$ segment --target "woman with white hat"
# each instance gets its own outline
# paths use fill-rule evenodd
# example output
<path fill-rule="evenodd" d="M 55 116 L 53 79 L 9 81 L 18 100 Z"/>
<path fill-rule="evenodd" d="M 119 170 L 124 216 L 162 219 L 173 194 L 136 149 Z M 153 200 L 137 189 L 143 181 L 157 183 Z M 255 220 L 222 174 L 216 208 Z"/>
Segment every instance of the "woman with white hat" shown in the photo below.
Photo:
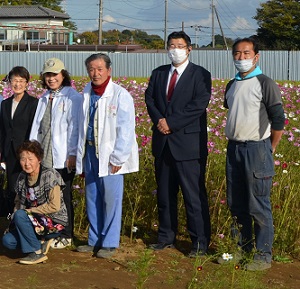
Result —
<path fill-rule="evenodd" d="M 51 247 L 59 249 L 64 248 L 72 244 L 74 221 L 74 213 L 72 203 L 72 184 L 75 172 L 78 135 L 78 117 L 79 111 L 82 107 L 82 97 L 75 89 L 71 87 L 71 81 L 70 76 L 63 62 L 59 59 L 55 58 L 51 58 L 45 61 L 41 75 L 42 84 L 47 90 L 44 95 L 40 98 L 30 134 L 30 139 L 34 139 L 40 142 L 44 150 L 44 155 L 43 164 L 45 167 L 54 168 L 60 173 L 66 185 L 63 193 L 64 199 L 67 209 L 69 223 L 61 233 L 60 237 L 54 240 Z"/>

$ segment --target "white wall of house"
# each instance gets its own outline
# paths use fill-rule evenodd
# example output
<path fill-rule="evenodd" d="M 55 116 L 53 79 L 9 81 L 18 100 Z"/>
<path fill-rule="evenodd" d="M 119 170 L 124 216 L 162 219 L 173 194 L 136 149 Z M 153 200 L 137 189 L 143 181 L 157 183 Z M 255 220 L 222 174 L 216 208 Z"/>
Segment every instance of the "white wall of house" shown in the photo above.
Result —
<path fill-rule="evenodd" d="M 9 26 L 5 28 L 6 32 L 6 40 L 1 42 L 3 43 L 1 44 L 22 43 L 26 42 L 29 40 L 33 42 L 62 43 L 64 43 L 65 36 L 63 35 L 57 36 L 56 32 L 63 34 L 63 31 L 57 31 L 41 30 L 34 30 L 34 25 L 61 26 L 63 29 L 63 20 L 55 19 L 41 19 L 37 18 L 35 19 L 21 18 L 19 19 L 10 19 L 10 21 L 1 21 L 1 26 Z M 21 24 L 25 24 L 24 25 L 28 24 L 28 26 L 33 26 L 32 29 L 24 30 L 20 30 L 16 28 Z M 11 25 L 12 29 L 9 28 Z"/>

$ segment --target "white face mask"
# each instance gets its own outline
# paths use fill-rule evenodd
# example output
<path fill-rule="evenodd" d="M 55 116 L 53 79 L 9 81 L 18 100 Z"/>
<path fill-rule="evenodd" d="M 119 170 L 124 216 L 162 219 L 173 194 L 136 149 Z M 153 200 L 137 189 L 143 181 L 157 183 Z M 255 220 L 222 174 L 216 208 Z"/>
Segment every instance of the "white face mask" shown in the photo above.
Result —
<path fill-rule="evenodd" d="M 236 68 L 239 72 L 243 72 L 241 73 L 247 72 L 256 64 L 254 63 L 253 65 L 254 58 L 250 59 L 238 60 L 234 60 L 234 64 Z"/>
<path fill-rule="evenodd" d="M 168 56 L 171 61 L 175 64 L 179 64 L 183 62 L 187 57 L 187 54 L 186 49 L 182 49 L 174 48 L 176 49 L 172 49 L 168 50 Z"/>

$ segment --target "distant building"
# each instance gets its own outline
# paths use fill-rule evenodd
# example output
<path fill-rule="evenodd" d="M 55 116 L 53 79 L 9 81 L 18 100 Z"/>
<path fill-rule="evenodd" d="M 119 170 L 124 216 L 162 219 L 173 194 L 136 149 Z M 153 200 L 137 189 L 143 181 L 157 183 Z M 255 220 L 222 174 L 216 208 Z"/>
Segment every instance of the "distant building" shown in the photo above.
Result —
<path fill-rule="evenodd" d="M 20 6 L 0 6 L 0 49 L 9 50 L 13 50 L 22 46 L 26 45 L 29 50 L 31 44 L 47 44 L 66 45 L 73 44 L 73 31 L 63 26 L 63 21 L 70 19 L 68 14 L 59 12 L 37 5 L 24 5 Z"/>

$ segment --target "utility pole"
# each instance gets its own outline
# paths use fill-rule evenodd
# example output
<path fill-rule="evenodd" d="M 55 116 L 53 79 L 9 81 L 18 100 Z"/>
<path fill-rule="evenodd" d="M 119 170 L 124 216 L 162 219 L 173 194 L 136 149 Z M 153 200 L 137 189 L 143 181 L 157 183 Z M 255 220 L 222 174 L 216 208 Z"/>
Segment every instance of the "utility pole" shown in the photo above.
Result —
<path fill-rule="evenodd" d="M 220 28 L 223 39 L 224 42 L 227 50 L 228 50 L 228 47 L 226 39 L 223 31 L 219 17 L 216 9 L 214 9 L 216 14 L 216 15 Z"/>
<path fill-rule="evenodd" d="M 99 15 L 98 32 L 98 41 L 99 45 L 102 45 L 102 32 L 103 16 L 103 1 L 101 0 L 99 0 Z"/>
<path fill-rule="evenodd" d="M 164 37 L 165 49 L 167 49 L 167 24 L 168 8 L 168 0 L 165 0 L 165 15 L 164 30 Z"/>
<path fill-rule="evenodd" d="M 215 33 L 214 20 L 215 10 L 214 1 L 212 0 L 211 11 L 212 9 L 211 15 L 212 13 L 212 48 L 215 48 Z"/>

